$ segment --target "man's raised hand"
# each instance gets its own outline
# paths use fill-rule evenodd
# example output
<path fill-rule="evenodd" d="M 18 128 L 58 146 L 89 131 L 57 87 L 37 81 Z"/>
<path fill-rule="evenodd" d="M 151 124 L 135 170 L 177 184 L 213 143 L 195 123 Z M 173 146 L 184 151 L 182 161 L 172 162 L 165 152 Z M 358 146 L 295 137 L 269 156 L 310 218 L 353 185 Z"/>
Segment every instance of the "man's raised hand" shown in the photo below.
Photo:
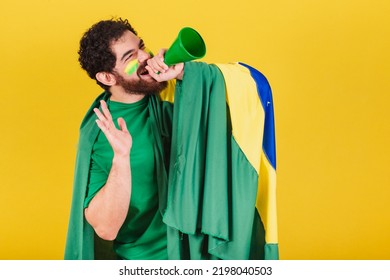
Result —
<path fill-rule="evenodd" d="M 101 111 L 97 108 L 93 109 L 98 119 L 96 121 L 98 127 L 102 130 L 114 151 L 114 155 L 119 156 L 129 156 L 132 145 L 132 138 L 127 128 L 126 123 L 123 118 L 118 118 L 119 129 L 117 129 L 114 123 L 110 112 L 105 101 L 101 99 Z"/>

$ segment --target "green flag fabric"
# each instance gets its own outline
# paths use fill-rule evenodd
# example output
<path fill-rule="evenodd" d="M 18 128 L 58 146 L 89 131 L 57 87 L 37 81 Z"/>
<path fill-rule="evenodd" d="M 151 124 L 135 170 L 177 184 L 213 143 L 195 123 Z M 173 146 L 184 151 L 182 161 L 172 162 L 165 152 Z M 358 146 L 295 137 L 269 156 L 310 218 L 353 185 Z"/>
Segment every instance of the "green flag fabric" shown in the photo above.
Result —
<path fill-rule="evenodd" d="M 233 132 L 231 113 L 226 99 L 232 95 L 238 95 L 238 102 L 245 99 L 245 95 L 249 95 L 260 104 L 257 88 L 253 90 L 245 90 L 248 82 L 255 86 L 254 79 L 242 65 L 236 64 L 227 66 L 231 77 L 240 90 L 237 92 L 227 87 L 226 78 L 221 71 L 224 66 L 209 65 L 202 63 L 186 64 L 185 73 L 189 78 L 184 77 L 175 94 L 175 107 L 173 119 L 171 155 L 170 160 L 167 208 L 162 219 L 170 227 L 168 244 L 172 259 L 278 259 L 277 243 L 273 243 L 274 250 L 269 250 L 270 244 L 266 244 L 264 223 L 256 206 L 259 184 L 259 167 L 254 167 L 248 158 L 248 153 L 256 152 L 259 165 L 261 159 L 264 124 L 264 114 L 259 114 L 256 110 L 263 110 L 261 106 L 250 108 L 241 108 L 242 125 L 248 127 L 246 138 L 254 138 L 259 147 L 256 151 L 246 151 L 242 149 Z M 252 114 L 263 116 L 263 123 L 259 122 L 259 116 L 252 121 Z M 241 71 L 240 75 L 236 75 L 234 71 Z M 260 129 L 261 133 L 253 132 Z M 240 76 L 246 77 L 240 80 Z"/>

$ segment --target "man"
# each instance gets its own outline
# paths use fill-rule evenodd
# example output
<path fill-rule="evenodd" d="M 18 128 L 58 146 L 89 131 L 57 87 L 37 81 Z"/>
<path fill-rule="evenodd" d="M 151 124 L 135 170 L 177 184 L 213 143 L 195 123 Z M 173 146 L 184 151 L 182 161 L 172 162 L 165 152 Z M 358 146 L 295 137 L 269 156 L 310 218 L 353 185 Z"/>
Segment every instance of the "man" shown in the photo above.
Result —
<path fill-rule="evenodd" d="M 225 83 L 230 84 L 228 75 L 238 75 L 252 86 L 248 92 L 253 91 L 253 78 L 247 73 L 241 74 L 242 68 L 249 69 L 261 80 L 265 90 L 264 99 L 270 103 L 271 96 L 268 84 L 263 76 L 250 67 L 239 66 L 239 72 L 230 66 L 218 66 L 199 63 L 179 63 L 169 68 L 164 62 L 164 49 L 153 58 L 142 40 L 126 19 L 100 21 L 86 32 L 80 42 L 79 59 L 81 66 L 106 91 L 96 99 L 81 125 L 79 149 L 77 157 L 74 192 L 65 259 L 87 259 L 100 258 L 101 247 L 108 247 L 101 240 L 113 241 L 113 250 L 119 259 L 256 259 L 277 256 L 277 244 L 274 236 L 272 242 L 266 242 L 268 227 L 260 217 L 255 205 L 257 200 L 269 195 L 267 191 L 258 192 L 263 132 L 255 135 L 258 147 L 243 154 L 232 135 L 236 123 L 232 118 L 237 110 L 226 99 Z M 133 73 L 128 74 L 127 67 L 134 62 L 139 66 Z M 274 220 L 274 206 L 271 211 L 263 211 Z M 260 103 L 256 92 L 250 99 Z M 275 158 L 271 146 L 271 153 L 265 156 Z M 108 258 L 105 248 L 102 258 Z M 231 113 L 227 110 L 226 101 L 230 107 Z"/>

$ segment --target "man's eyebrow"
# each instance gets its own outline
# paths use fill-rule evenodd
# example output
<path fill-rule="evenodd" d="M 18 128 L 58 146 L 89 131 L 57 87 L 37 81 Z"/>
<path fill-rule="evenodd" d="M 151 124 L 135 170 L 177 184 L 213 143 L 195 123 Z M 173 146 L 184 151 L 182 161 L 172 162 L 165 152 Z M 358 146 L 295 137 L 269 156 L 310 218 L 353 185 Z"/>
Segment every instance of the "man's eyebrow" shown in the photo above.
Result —
<path fill-rule="evenodd" d="M 129 50 L 122 55 L 121 61 L 123 61 L 126 57 L 134 52 L 134 49 L 130 49 L 132 50 Z"/>
<path fill-rule="evenodd" d="M 142 38 L 141 40 L 140 38 L 139 47 L 140 48 L 144 47 L 145 44 Z"/>
<path fill-rule="evenodd" d="M 122 55 L 121 60 L 122 61 L 129 55 L 133 53 L 134 51 L 134 49 L 131 49 L 129 50 Z M 139 47 L 140 48 L 144 47 L 144 41 L 141 39 L 140 38 Z"/>

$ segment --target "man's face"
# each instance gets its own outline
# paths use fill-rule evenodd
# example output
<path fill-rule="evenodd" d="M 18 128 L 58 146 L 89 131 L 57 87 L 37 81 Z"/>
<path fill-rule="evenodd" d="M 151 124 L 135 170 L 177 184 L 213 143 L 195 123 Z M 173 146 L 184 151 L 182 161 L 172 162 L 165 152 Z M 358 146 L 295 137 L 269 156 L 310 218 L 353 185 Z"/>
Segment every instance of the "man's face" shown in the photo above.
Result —
<path fill-rule="evenodd" d="M 120 39 L 112 43 L 111 48 L 116 57 L 116 65 L 114 69 L 114 74 L 116 78 L 117 85 L 123 88 L 126 93 L 133 94 L 148 94 L 157 93 L 166 87 L 167 82 L 158 82 L 150 76 L 145 68 L 146 62 L 151 56 L 147 51 L 146 53 L 144 42 L 138 37 L 130 31 L 126 31 Z M 134 60 L 137 60 L 139 65 L 138 69 L 130 75 L 125 73 L 125 69 L 129 62 Z"/>

